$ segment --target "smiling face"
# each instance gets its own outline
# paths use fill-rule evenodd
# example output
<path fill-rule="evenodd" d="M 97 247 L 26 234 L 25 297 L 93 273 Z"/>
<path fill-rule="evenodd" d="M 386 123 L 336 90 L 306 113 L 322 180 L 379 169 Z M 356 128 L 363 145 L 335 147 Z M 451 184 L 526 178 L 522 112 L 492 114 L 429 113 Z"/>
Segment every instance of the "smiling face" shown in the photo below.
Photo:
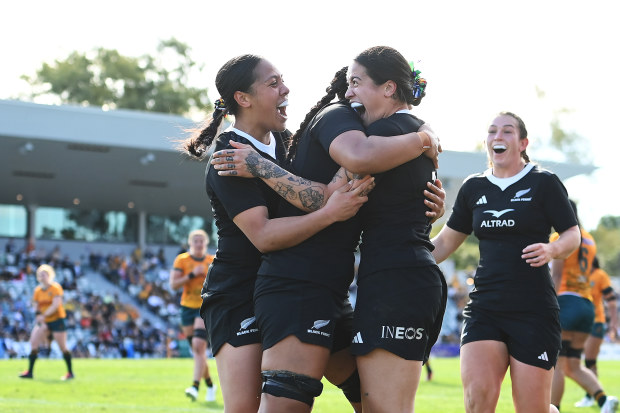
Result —
<path fill-rule="evenodd" d="M 486 145 L 489 158 L 495 171 L 499 169 L 509 171 L 518 170 L 524 166 L 525 162 L 522 158 L 521 153 L 527 148 L 528 142 L 527 138 L 521 139 L 518 121 L 510 115 L 499 115 L 493 121 L 488 129 L 488 135 L 486 141 Z"/>
<path fill-rule="evenodd" d="M 254 72 L 256 79 L 251 88 L 249 93 L 245 94 L 249 105 L 245 107 L 251 110 L 251 115 L 254 122 L 261 128 L 267 131 L 282 131 L 286 129 L 286 108 L 288 104 L 288 97 L 289 89 L 284 83 L 282 75 L 271 63 L 264 59 L 255 67 Z"/>
<path fill-rule="evenodd" d="M 377 85 L 367 73 L 366 68 L 355 61 L 349 67 L 348 76 L 348 88 L 344 98 L 349 100 L 352 107 L 358 108 L 358 110 L 362 116 L 365 124 L 369 124 L 376 120 L 381 118 L 386 98 L 384 93 L 385 89 L 385 85 Z"/>

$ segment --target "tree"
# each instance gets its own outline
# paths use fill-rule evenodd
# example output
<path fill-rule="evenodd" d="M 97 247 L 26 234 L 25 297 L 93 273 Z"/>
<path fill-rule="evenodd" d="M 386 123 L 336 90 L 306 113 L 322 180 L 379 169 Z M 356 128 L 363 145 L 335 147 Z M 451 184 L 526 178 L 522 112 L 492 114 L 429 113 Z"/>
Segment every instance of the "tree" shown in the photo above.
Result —
<path fill-rule="evenodd" d="M 547 152 L 552 151 L 551 155 L 556 156 L 567 162 L 582 164 L 586 164 L 591 162 L 591 154 L 588 140 L 573 130 L 567 129 L 566 122 L 570 123 L 570 118 L 575 110 L 569 108 L 563 107 L 558 109 L 545 109 L 545 111 L 550 111 L 550 134 L 549 138 L 541 138 L 539 144 L 531 148 L 535 151 Z M 546 99 L 546 94 L 544 90 L 536 86 L 536 95 L 541 102 Z M 550 155 L 548 154 L 542 157 Z"/>
<path fill-rule="evenodd" d="M 555 110 L 550 124 L 551 128 L 551 132 L 550 145 L 554 148 L 563 153 L 567 161 L 571 162 L 584 164 L 590 161 L 590 156 L 589 147 L 586 143 L 587 141 L 580 135 L 573 131 L 566 130 L 562 125 L 562 118 L 571 114 L 574 111 L 566 108 L 562 108 L 558 110 Z"/>
<path fill-rule="evenodd" d="M 601 267 L 611 275 L 620 275 L 620 216 L 603 216 L 600 220 L 596 229 L 591 233 L 595 240 L 597 245 L 597 255 L 599 259 Z"/>
<path fill-rule="evenodd" d="M 123 56 L 118 51 L 102 48 L 98 48 L 89 53 L 72 52 L 65 60 L 56 60 L 53 64 L 43 63 L 34 77 L 22 76 L 33 88 L 32 99 L 45 95 L 55 96 L 63 103 L 98 106 L 112 109 L 121 108 L 159 112 L 183 115 L 193 110 L 203 111 L 212 108 L 205 88 L 201 89 L 189 86 L 189 75 L 194 69 L 201 70 L 190 56 L 190 48 L 185 44 L 173 38 L 159 43 L 156 54 L 148 54 L 138 57 Z"/>

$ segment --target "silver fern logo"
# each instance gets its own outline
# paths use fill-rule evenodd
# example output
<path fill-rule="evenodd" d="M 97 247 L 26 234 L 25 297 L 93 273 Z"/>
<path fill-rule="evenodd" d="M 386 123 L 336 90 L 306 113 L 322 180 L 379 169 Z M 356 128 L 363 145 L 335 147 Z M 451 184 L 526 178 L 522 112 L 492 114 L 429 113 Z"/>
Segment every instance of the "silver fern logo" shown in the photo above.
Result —
<path fill-rule="evenodd" d="M 248 328 L 249 326 L 255 322 L 256 318 L 255 316 L 243 320 L 240 324 L 241 328 L 239 329 L 242 330 Z"/>
<path fill-rule="evenodd" d="M 531 188 L 527 188 L 527 189 L 517 191 L 514 197 L 509 201 L 514 202 L 528 202 L 532 200 L 532 196 L 526 197 L 523 196 L 531 192 Z"/>
<path fill-rule="evenodd" d="M 315 329 L 319 329 L 329 324 L 330 322 L 330 320 L 316 320 L 312 328 Z"/>
<path fill-rule="evenodd" d="M 327 332 L 319 331 L 320 328 L 327 326 L 330 322 L 332 320 L 316 320 L 311 328 L 310 328 L 306 331 L 311 334 L 321 335 L 322 336 L 329 337 L 331 336 L 331 332 Z"/>
<path fill-rule="evenodd" d="M 531 188 L 528 188 L 528 189 L 517 191 L 514 197 L 515 198 L 519 198 L 528 193 L 529 191 L 530 193 Z"/>
<path fill-rule="evenodd" d="M 258 328 L 248 328 L 253 324 L 254 324 L 256 320 L 256 316 L 252 316 L 243 320 L 240 324 L 240 328 L 236 335 L 239 336 L 252 333 L 258 333 Z"/>

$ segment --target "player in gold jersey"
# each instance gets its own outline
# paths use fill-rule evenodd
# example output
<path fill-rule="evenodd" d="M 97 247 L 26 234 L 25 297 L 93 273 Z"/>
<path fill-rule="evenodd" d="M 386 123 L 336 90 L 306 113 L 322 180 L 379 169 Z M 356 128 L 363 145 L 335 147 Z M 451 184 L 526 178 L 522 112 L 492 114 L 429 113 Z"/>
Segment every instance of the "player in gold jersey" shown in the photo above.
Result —
<path fill-rule="evenodd" d="M 596 244 L 592 236 L 580 226 L 581 240 L 580 247 L 564 260 L 552 260 L 552 274 L 558 294 L 558 301 L 560 305 L 560 319 L 562 330 L 562 345 L 554 374 L 551 395 L 552 404 L 559 408 L 564 391 L 564 376 L 571 378 L 587 392 L 592 395 L 600 407 L 602 413 L 612 413 L 617 411 L 618 405 L 618 399 L 613 396 L 607 396 L 597 378 L 592 371 L 581 365 L 581 357 L 586 341 L 592 330 L 594 322 L 594 310 L 589 277 L 592 270 L 592 263 L 596 254 Z M 579 221 L 575 203 L 571 200 L 571 205 Z M 553 234 L 550 241 L 554 241 L 557 237 Z"/>
<path fill-rule="evenodd" d="M 52 266 L 45 264 L 39 267 L 36 272 L 36 276 L 39 284 L 35 289 L 33 295 L 33 301 L 36 308 L 35 324 L 32 330 L 30 338 L 31 352 L 29 356 L 29 365 L 28 370 L 22 373 L 19 377 L 26 379 L 32 379 L 34 365 L 38 356 L 39 346 L 44 342 L 51 332 L 53 338 L 57 343 L 63 353 L 63 357 L 67 366 L 67 371 L 66 375 L 62 376 L 60 380 L 69 380 L 74 378 L 72 370 L 72 359 L 71 354 L 66 345 L 67 337 L 65 320 L 66 316 L 62 301 L 63 293 L 63 289 L 60 284 L 54 281 L 55 277 L 55 272 Z"/>
<path fill-rule="evenodd" d="M 207 333 L 204 322 L 199 313 L 202 303 L 201 290 L 206 277 L 208 268 L 214 257 L 206 253 L 209 239 L 205 231 L 201 230 L 193 230 L 188 237 L 189 251 L 176 256 L 170 276 L 170 287 L 175 290 L 184 287 L 181 299 L 181 314 L 182 330 L 192 348 L 194 363 L 193 384 L 185 390 L 186 395 L 194 401 L 197 397 L 201 378 L 203 377 L 207 386 L 206 401 L 215 401 L 215 395 L 216 389 L 210 377 L 206 359 L 207 339 Z"/>
<path fill-rule="evenodd" d="M 613 289 L 608 273 L 599 267 L 598 259 L 595 257 L 592 264 L 592 270 L 590 277 L 591 291 L 595 308 L 595 314 L 594 325 L 590 334 L 585 343 L 585 348 L 584 352 L 585 360 L 585 367 L 589 369 L 598 377 L 597 364 L 596 364 L 601 345 L 606 332 L 606 324 L 605 307 L 607 306 L 609 314 L 609 335 L 613 341 L 616 337 L 618 324 L 617 307 L 616 303 L 617 295 Z M 583 399 L 574 404 L 577 407 L 589 407 L 594 405 L 594 398 L 587 392 Z"/>

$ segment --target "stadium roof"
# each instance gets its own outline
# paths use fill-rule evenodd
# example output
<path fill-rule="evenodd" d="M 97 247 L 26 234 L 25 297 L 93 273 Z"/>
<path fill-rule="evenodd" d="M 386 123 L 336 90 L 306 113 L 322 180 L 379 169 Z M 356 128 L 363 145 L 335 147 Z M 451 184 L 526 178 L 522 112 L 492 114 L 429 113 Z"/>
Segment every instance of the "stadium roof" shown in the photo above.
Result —
<path fill-rule="evenodd" d="M 184 130 L 195 126 L 191 120 L 179 116 L 124 110 L 105 111 L 97 108 L 64 105 L 54 106 L 9 100 L 0 100 L 0 173 L 1 179 L 0 204 L 17 204 L 122 211 L 131 211 L 129 205 L 133 202 L 133 210 L 152 214 L 174 216 L 182 213 L 210 217 L 211 211 L 204 188 L 204 172 L 206 163 L 189 160 L 175 150 L 173 139 L 185 137 Z M 484 153 L 445 151 L 440 158 L 439 177 L 445 182 L 450 198 L 467 175 L 484 170 L 487 161 Z M 578 175 L 593 172 L 594 166 L 547 162 L 541 162 L 542 166 L 552 170 L 563 180 Z M 79 199 L 79 206 L 74 205 L 74 199 Z"/>
<path fill-rule="evenodd" d="M 184 137 L 183 130 L 195 126 L 191 120 L 179 116 L 123 110 L 106 111 L 88 107 L 43 105 L 17 101 L 0 100 L 0 175 L 2 179 L 1 204 L 19 203 L 70 208 L 74 206 L 73 199 L 80 199 L 79 208 L 124 211 L 129 211 L 129 203 L 133 202 L 134 210 L 163 215 L 179 215 L 184 205 L 186 214 L 207 216 L 211 214 L 204 186 L 205 163 L 189 160 L 175 150 L 173 140 Z M 22 202 L 17 201 L 18 194 L 22 195 Z"/>

